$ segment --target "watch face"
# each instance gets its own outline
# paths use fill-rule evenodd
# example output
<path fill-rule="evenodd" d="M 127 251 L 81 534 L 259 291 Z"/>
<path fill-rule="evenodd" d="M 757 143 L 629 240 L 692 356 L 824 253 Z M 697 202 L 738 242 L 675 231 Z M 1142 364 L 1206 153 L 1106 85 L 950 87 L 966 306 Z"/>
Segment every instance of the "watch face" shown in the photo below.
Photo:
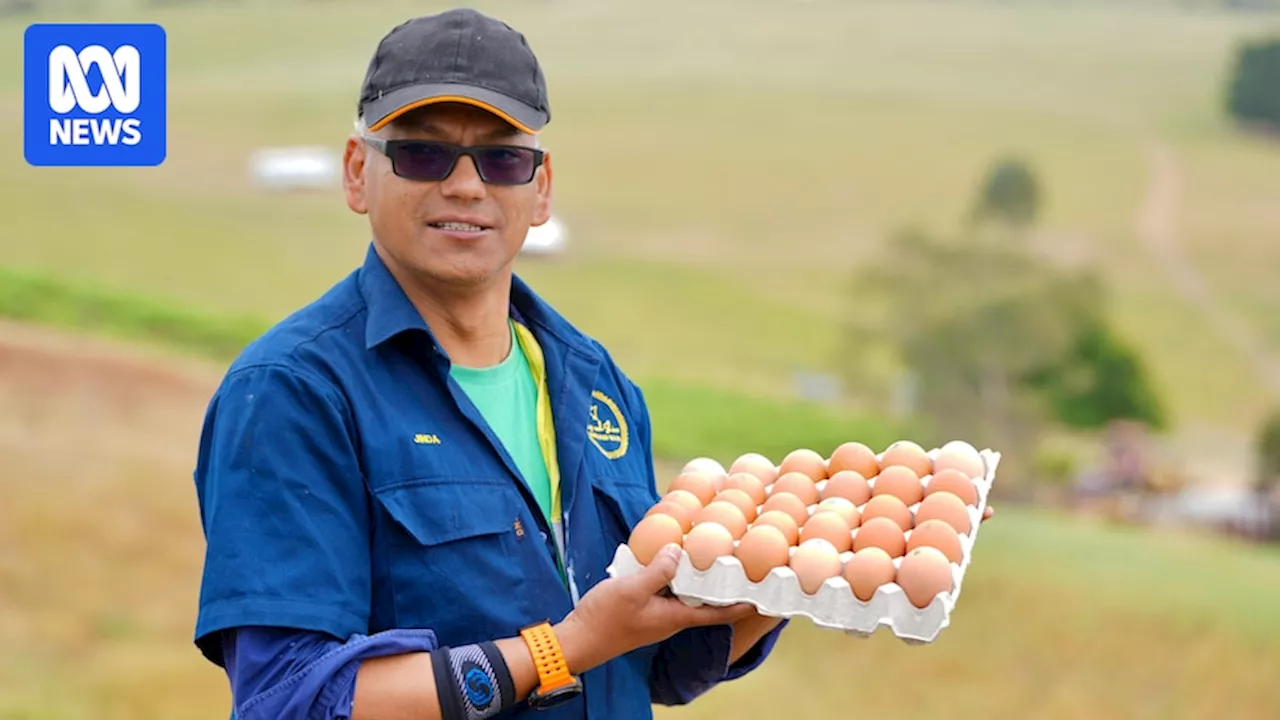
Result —
<path fill-rule="evenodd" d="M 542 695 L 531 698 L 531 704 L 536 709 L 547 709 L 558 706 L 573 699 L 582 693 L 582 685 L 580 680 L 574 683 L 575 684 L 552 690 Z"/>

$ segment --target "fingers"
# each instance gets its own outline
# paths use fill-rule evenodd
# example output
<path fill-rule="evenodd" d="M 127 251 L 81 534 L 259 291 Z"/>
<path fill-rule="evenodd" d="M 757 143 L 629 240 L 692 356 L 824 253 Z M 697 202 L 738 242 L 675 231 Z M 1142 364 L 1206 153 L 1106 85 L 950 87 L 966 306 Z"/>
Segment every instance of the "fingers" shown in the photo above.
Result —
<path fill-rule="evenodd" d="M 994 513 L 994 509 L 992 506 L 988 505 L 985 509 L 981 520 L 984 522 L 989 519 L 993 517 Z"/>
<path fill-rule="evenodd" d="M 685 606 L 681 603 L 683 616 L 681 624 L 686 627 L 732 624 L 757 614 L 756 607 L 748 603 L 741 603 L 725 607 L 719 607 L 704 605 L 696 608 Z"/>
<path fill-rule="evenodd" d="M 669 585 L 675 576 L 681 555 L 680 546 L 671 543 L 657 553 L 648 566 L 641 572 L 633 576 L 638 590 L 646 595 L 656 595 Z"/>

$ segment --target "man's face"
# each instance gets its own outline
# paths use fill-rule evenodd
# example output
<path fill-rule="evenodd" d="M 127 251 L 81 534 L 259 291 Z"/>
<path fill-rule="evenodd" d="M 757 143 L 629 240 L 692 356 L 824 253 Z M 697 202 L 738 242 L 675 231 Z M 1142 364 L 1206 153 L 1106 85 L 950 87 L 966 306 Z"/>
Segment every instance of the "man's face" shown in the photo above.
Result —
<path fill-rule="evenodd" d="M 344 181 L 347 203 L 353 211 L 368 215 L 377 247 L 389 265 L 428 282 L 464 289 L 480 286 L 505 277 L 524 242 L 529 228 L 546 222 L 550 218 L 551 172 L 548 156 L 529 184 L 510 186 L 485 184 L 471 157 L 461 156 L 450 176 L 441 181 L 416 181 L 394 175 L 390 159 L 354 136 L 346 143 Z M 499 118 L 480 109 L 460 104 L 439 104 L 412 111 L 376 134 L 382 138 L 436 140 L 462 145 L 534 145 L 534 138 L 518 131 Z"/>

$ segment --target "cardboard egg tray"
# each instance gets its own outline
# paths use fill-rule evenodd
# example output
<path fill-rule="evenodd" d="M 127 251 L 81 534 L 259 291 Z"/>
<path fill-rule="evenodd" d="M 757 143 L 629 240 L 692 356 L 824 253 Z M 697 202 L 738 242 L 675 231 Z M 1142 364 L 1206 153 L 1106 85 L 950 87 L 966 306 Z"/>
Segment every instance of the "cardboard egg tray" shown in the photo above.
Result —
<path fill-rule="evenodd" d="M 869 637 L 882 626 L 889 628 L 895 636 L 911 644 L 931 643 L 949 625 L 951 614 L 960 595 L 965 574 L 969 565 L 1000 457 L 999 453 L 984 449 L 980 453 L 985 465 L 985 477 L 973 478 L 978 494 L 978 506 L 968 508 L 971 524 L 970 532 L 960 536 L 963 555 L 961 563 L 951 565 L 954 582 L 954 590 L 938 594 L 924 609 L 915 607 L 895 582 L 881 586 L 869 601 L 863 602 L 854 595 L 848 582 L 840 576 L 827 579 L 814 596 L 804 593 L 793 570 L 786 566 L 775 568 L 759 583 L 750 583 L 739 560 L 732 556 L 721 557 L 706 571 L 697 570 L 684 552 L 670 587 L 673 594 L 690 606 L 752 603 L 762 615 L 787 618 L 804 617 L 820 627 L 843 631 L 852 636 Z M 617 548 L 608 572 L 613 577 L 627 576 L 644 569 L 624 542 Z M 852 558 L 853 551 L 841 553 L 842 566 Z M 919 504 L 909 507 L 914 519 Z M 902 563 L 900 557 L 893 560 L 896 569 Z M 927 488 L 931 475 L 922 481 Z M 826 485 L 823 481 L 817 484 L 820 490 Z M 928 452 L 932 459 L 937 449 Z M 868 481 L 874 488 L 875 478 Z M 908 540 L 912 531 L 905 533 Z"/>

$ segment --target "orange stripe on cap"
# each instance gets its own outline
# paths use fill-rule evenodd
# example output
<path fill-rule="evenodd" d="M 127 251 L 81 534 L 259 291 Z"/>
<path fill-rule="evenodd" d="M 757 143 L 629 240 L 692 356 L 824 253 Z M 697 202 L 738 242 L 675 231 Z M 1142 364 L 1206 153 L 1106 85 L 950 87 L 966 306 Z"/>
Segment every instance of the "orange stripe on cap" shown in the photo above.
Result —
<path fill-rule="evenodd" d="M 457 96 L 438 96 L 423 99 L 407 104 L 397 109 L 368 129 L 376 131 L 384 127 L 402 115 L 413 110 L 430 105 L 448 102 L 453 102 L 470 105 L 487 111 L 501 118 L 523 132 L 532 135 L 538 133 L 507 113 L 489 104 L 469 97 Z"/>

